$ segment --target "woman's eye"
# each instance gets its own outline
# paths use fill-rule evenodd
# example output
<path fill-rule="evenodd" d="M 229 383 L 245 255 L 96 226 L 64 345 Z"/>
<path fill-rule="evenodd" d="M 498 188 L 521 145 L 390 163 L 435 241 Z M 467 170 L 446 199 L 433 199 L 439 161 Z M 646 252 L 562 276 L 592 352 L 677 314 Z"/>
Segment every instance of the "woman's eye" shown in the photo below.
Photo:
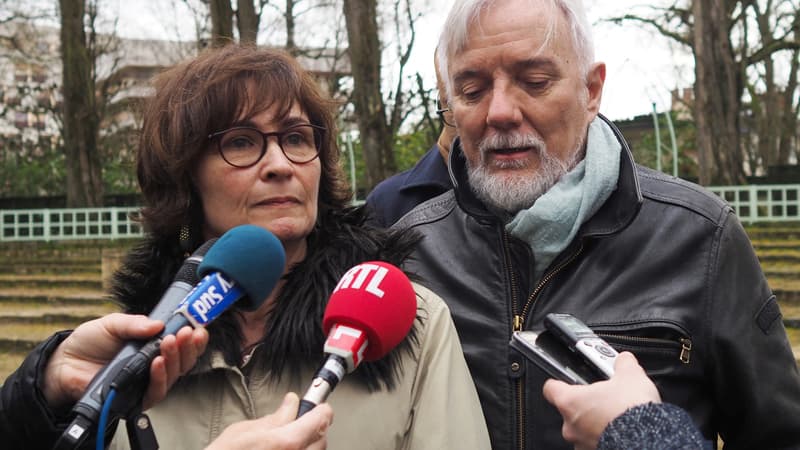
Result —
<path fill-rule="evenodd" d="M 285 145 L 297 146 L 306 145 L 307 143 L 306 139 L 301 132 L 292 132 L 287 134 L 283 136 L 283 141 Z"/>
<path fill-rule="evenodd" d="M 235 136 L 227 139 L 223 145 L 225 148 L 238 149 L 246 149 L 255 146 L 255 143 L 251 136 L 239 135 L 241 136 Z"/>

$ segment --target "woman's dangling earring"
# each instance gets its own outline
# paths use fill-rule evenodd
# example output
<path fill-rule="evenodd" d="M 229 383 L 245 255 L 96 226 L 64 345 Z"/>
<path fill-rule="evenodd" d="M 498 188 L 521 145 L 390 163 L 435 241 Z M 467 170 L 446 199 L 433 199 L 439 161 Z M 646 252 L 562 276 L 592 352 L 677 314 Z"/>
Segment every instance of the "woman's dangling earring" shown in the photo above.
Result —
<path fill-rule="evenodd" d="M 190 229 L 188 225 L 185 224 L 181 226 L 179 233 L 179 244 L 181 249 L 184 253 L 184 257 L 189 257 L 192 251 L 192 243 Z"/>

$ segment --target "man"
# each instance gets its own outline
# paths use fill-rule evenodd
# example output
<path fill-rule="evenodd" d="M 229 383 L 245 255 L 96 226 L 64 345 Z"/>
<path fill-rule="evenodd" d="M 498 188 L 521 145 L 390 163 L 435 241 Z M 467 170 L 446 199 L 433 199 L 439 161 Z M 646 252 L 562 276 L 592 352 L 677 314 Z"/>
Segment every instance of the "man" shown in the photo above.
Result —
<path fill-rule="evenodd" d="M 408 269 L 421 275 L 432 289 L 448 302 L 477 388 L 495 449 L 526 448 L 548 449 L 571 448 L 561 437 L 562 417 L 541 395 L 545 375 L 507 347 L 512 330 L 541 329 L 545 314 L 552 312 L 572 313 L 618 349 L 632 351 L 655 382 L 663 400 L 686 409 L 709 441 L 720 435 L 727 448 L 800 448 L 800 378 L 780 317 L 780 312 L 746 235 L 730 207 L 700 187 L 636 165 L 620 132 L 599 113 L 606 66 L 594 61 L 588 22 L 580 0 L 463 0 L 451 8 L 439 45 L 439 60 L 458 134 L 448 161 L 455 188 L 418 206 L 394 225 L 415 228 L 425 236 Z"/>
<path fill-rule="evenodd" d="M 437 143 L 410 169 L 395 175 L 379 183 L 367 197 L 366 203 L 370 211 L 372 223 L 384 227 L 388 227 L 417 205 L 452 188 L 452 185 L 446 164 L 452 142 L 456 135 L 451 112 L 448 107 L 444 85 L 439 69 L 438 59 L 435 55 L 434 62 L 439 100 L 437 112 L 443 125 Z"/>

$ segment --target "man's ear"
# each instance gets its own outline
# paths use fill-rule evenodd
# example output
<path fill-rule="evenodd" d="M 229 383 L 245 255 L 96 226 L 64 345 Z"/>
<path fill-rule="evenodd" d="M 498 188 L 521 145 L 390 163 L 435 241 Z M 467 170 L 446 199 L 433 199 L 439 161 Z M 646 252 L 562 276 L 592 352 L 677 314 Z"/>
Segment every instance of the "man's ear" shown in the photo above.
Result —
<path fill-rule="evenodd" d="M 606 74 L 606 68 L 605 64 L 601 62 L 597 62 L 592 65 L 586 77 L 586 84 L 588 92 L 587 111 L 592 117 L 596 116 L 599 111 L 604 83 Z"/>

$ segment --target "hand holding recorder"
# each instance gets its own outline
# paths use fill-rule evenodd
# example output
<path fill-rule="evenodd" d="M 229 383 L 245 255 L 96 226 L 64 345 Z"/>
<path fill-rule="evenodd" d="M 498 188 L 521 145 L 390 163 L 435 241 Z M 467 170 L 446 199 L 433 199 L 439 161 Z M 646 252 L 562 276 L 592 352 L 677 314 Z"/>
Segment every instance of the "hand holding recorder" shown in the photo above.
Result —
<path fill-rule="evenodd" d="M 644 370 L 638 363 L 634 355 L 628 352 L 623 352 L 616 358 L 614 375 L 608 380 L 598 382 L 585 386 L 573 386 L 558 380 L 549 380 L 544 384 L 543 393 L 545 398 L 558 409 L 564 420 L 562 432 L 564 438 L 575 445 L 577 449 L 592 449 L 597 447 L 601 435 L 610 422 L 631 407 L 651 402 L 660 404 L 661 398 L 655 385 L 647 376 Z"/>

